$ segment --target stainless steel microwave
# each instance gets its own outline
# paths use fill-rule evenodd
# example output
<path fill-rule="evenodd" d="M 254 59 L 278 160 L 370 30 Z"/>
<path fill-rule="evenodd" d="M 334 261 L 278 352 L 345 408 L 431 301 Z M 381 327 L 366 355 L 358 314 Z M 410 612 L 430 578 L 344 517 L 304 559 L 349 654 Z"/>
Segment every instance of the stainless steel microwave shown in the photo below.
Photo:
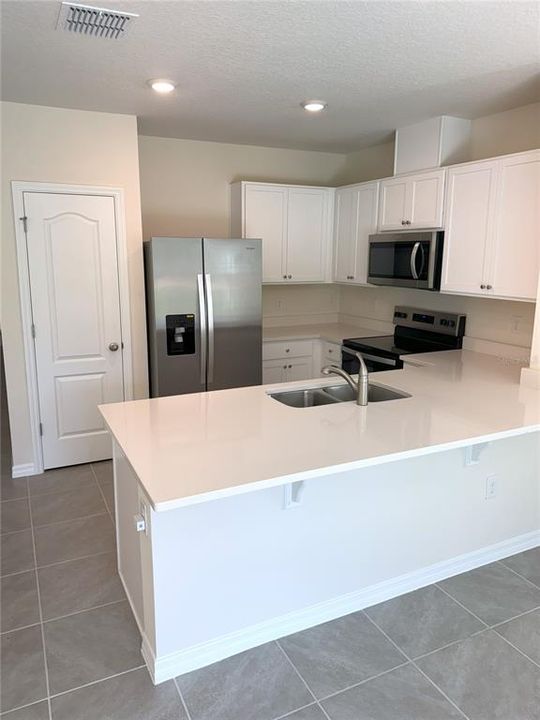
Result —
<path fill-rule="evenodd" d="M 438 290 L 440 286 L 442 259 L 442 253 L 444 233 L 440 231 L 430 231 L 426 232 L 406 232 L 369 235 L 368 282 L 372 284 L 414 288 L 430 290 Z"/>

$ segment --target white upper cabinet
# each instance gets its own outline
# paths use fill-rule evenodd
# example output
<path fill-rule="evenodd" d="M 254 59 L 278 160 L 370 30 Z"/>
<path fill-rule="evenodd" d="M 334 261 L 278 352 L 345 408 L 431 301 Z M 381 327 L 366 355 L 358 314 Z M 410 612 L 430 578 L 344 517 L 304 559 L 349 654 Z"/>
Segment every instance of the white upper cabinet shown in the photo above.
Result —
<path fill-rule="evenodd" d="M 540 152 L 536 151 L 522 155 L 501 159 L 499 163 L 499 189 L 497 201 L 497 219 L 494 225 L 494 238 L 489 280 L 494 295 L 535 300 L 540 262 Z"/>
<path fill-rule="evenodd" d="M 244 230 L 241 237 L 262 238 L 263 280 L 267 282 L 280 282 L 285 271 L 284 257 L 287 244 L 287 189 L 278 186 L 249 184 L 245 189 L 244 216 Z"/>
<path fill-rule="evenodd" d="M 447 176 L 446 226 L 441 290 L 470 294 L 485 294 L 486 279 L 485 260 L 487 241 L 492 232 L 493 214 L 495 205 L 497 161 L 487 161 L 450 168 Z"/>
<path fill-rule="evenodd" d="M 539 265 L 540 222 L 540 151 L 532 151 L 496 159 L 455 166 L 449 169 L 446 203 L 446 226 L 441 291 L 522 300 L 535 300 Z"/>
<path fill-rule="evenodd" d="M 443 227 L 443 213 L 445 169 L 429 171 L 385 179 L 380 182 L 379 231 L 391 231 L 407 229 L 438 228 Z"/>
<path fill-rule="evenodd" d="M 291 186 L 269 183 L 240 182 L 233 184 L 231 194 L 231 234 L 246 237 L 262 237 L 263 253 L 263 282 L 272 283 L 313 282 L 326 282 L 331 280 L 333 189 L 307 186 Z"/>
<path fill-rule="evenodd" d="M 367 284 L 368 242 L 369 235 L 377 231 L 377 214 L 379 186 L 379 182 L 371 182 L 337 189 L 335 200 L 335 223 L 334 230 L 335 258 L 334 279 L 338 282 L 357 284 Z"/>

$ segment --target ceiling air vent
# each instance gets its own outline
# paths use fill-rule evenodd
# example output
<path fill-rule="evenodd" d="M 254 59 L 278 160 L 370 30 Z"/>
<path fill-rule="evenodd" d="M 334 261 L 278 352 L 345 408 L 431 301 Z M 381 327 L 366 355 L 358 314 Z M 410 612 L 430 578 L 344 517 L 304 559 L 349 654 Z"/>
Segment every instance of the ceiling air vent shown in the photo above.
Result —
<path fill-rule="evenodd" d="M 57 28 L 72 32 L 90 36 L 114 39 L 118 39 L 125 36 L 134 19 L 139 16 L 135 14 L 69 2 L 62 2 L 57 24 Z"/>

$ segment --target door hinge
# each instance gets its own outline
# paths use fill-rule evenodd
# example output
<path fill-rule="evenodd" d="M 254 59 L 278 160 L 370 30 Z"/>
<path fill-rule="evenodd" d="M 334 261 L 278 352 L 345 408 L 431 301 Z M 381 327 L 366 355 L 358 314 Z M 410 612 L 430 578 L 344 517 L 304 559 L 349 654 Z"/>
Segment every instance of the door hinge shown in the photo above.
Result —
<path fill-rule="evenodd" d="M 43 425 L 40 421 L 39 426 L 39 430 L 40 436 L 43 436 Z"/>
<path fill-rule="evenodd" d="M 31 332 L 32 338 L 36 339 L 36 331 L 35 326 L 32 322 L 31 327 Z"/>
<path fill-rule="evenodd" d="M 23 223 L 23 228 L 25 233 L 27 233 L 27 220 L 28 220 L 27 216 L 23 216 L 19 218 Z"/>

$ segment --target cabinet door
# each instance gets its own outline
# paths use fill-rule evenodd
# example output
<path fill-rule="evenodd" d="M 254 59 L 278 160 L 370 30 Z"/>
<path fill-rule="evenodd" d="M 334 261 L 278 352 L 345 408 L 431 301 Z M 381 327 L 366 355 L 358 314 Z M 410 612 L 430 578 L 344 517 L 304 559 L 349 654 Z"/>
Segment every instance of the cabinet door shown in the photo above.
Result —
<path fill-rule="evenodd" d="M 287 364 L 286 377 L 286 382 L 298 381 L 313 378 L 313 361 L 311 357 L 304 358 L 298 358 L 289 360 Z"/>
<path fill-rule="evenodd" d="M 287 381 L 287 364 L 285 359 L 280 359 L 276 360 L 263 360 L 263 384 L 275 384 L 282 383 Z"/>
<path fill-rule="evenodd" d="M 356 260 L 356 242 L 355 235 L 358 206 L 358 194 L 355 188 L 346 188 L 336 190 L 335 207 L 335 280 L 339 282 L 349 282 L 354 279 Z"/>
<path fill-rule="evenodd" d="M 404 223 L 407 218 L 408 182 L 408 177 L 394 178 L 380 181 L 380 188 L 379 230 L 383 231 L 390 230 L 404 229 Z"/>
<path fill-rule="evenodd" d="M 486 290 L 480 286 L 487 284 L 485 273 L 485 262 L 486 250 L 492 231 L 496 195 L 497 161 L 487 161 L 452 168 L 448 171 L 446 202 L 446 225 L 441 290 L 472 295 L 486 295 Z"/>
<path fill-rule="evenodd" d="M 443 211 L 444 191 L 445 169 L 424 173 L 409 177 L 409 182 L 407 208 L 405 219 L 407 220 L 407 228 L 411 229 L 428 228 L 441 228 L 443 224 Z"/>
<path fill-rule="evenodd" d="M 497 296 L 535 300 L 538 280 L 540 245 L 540 152 L 536 151 L 522 155 L 499 160 L 499 183 L 496 206 L 496 218 L 486 279 L 492 286 L 491 293 Z"/>
<path fill-rule="evenodd" d="M 287 215 L 287 188 L 270 185 L 250 185 L 245 186 L 244 206 L 244 237 L 262 238 L 263 266 L 263 282 L 284 282 Z"/>
<path fill-rule="evenodd" d="M 377 229 L 377 213 L 378 207 L 379 185 L 378 181 L 360 186 L 356 191 L 357 196 L 355 226 L 355 262 L 353 274 L 353 279 L 356 284 L 367 284 L 367 279 L 369 244 L 369 235 L 375 233 Z"/>
<path fill-rule="evenodd" d="M 288 280 L 304 282 L 322 282 L 326 280 L 326 262 L 329 249 L 329 239 L 328 218 L 330 202 L 330 194 L 328 190 L 315 188 L 290 188 L 288 197 L 287 234 L 287 255 L 286 272 Z"/>

